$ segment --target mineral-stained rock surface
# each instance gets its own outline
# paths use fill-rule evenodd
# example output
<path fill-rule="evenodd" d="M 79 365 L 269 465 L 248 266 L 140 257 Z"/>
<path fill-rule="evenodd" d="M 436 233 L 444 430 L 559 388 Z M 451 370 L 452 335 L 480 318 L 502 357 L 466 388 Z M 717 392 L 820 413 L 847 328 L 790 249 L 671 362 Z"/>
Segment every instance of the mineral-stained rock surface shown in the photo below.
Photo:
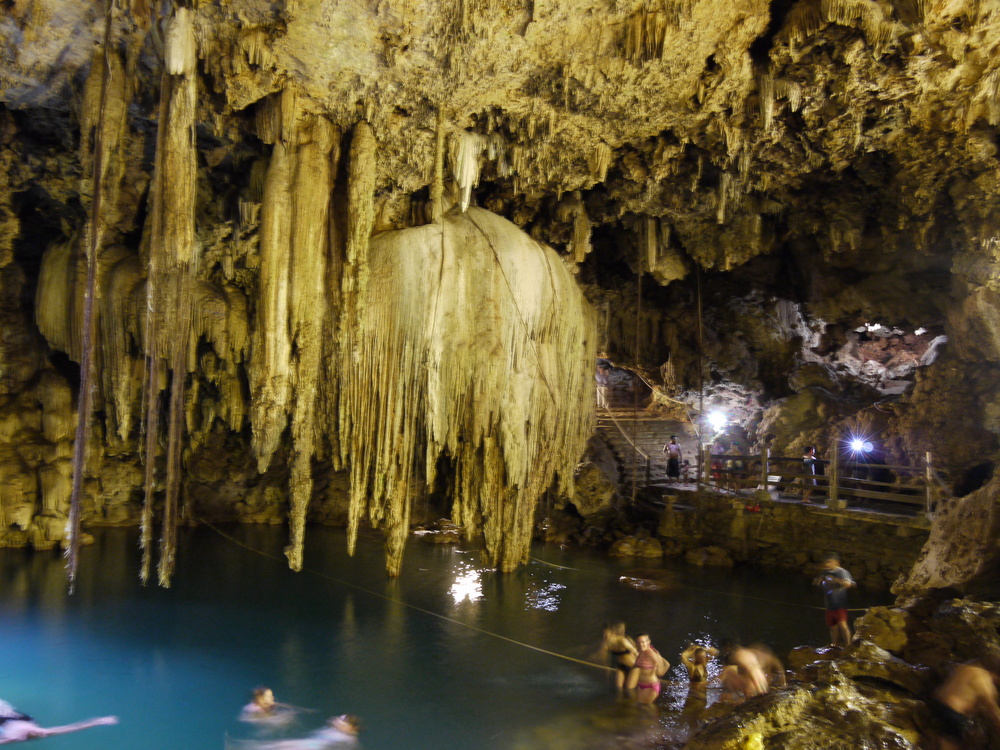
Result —
<path fill-rule="evenodd" d="M 0 544 L 58 542 L 71 495 L 81 499 L 85 523 L 204 517 L 291 518 L 290 564 L 299 566 L 306 517 L 387 525 L 390 557 L 397 565 L 409 504 L 423 496 L 486 542 L 498 567 L 518 564 L 537 500 L 550 491 L 563 506 L 589 433 L 593 351 L 641 372 L 658 394 L 692 402 L 702 381 L 708 407 L 727 409 L 753 444 L 766 440 L 777 453 L 816 443 L 823 455 L 837 449 L 833 433 L 864 432 L 890 463 L 920 464 L 929 451 L 957 496 L 984 486 L 998 458 L 1000 334 L 998 95 L 1000 10 L 975 0 L 729 0 L 390 0 L 373 4 L 292 0 L 180 1 L 12 0 L 0 16 L 0 514 Z M 539 247 L 529 259 L 483 231 L 476 242 L 433 243 L 470 208 L 510 222 Z M 370 237 L 406 231 L 393 261 L 377 260 Z M 604 505 L 598 480 L 582 471 L 588 514 Z M 85 424 L 76 419 L 81 381 L 94 400 Z M 85 471 L 72 472 L 73 442 L 88 447 Z M 468 369 L 445 371 L 475 338 Z M 89 318 L 96 344 L 89 363 L 82 343 Z M 992 515 L 992 491 L 976 507 Z"/>

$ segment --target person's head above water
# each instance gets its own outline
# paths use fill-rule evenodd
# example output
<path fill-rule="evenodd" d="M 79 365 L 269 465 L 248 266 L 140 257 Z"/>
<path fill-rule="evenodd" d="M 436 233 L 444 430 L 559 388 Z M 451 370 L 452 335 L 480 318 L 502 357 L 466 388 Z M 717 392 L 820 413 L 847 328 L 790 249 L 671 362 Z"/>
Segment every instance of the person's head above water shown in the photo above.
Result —
<path fill-rule="evenodd" d="M 606 637 L 620 637 L 625 635 L 626 627 L 624 622 L 619 621 L 605 624 L 604 629 Z"/>
<path fill-rule="evenodd" d="M 252 692 L 252 702 L 261 708 L 267 709 L 273 707 L 275 703 L 273 692 L 269 687 L 263 686 L 257 686 Z"/>
<path fill-rule="evenodd" d="M 361 726 L 361 722 L 358 716 L 347 714 L 343 714 L 338 716 L 332 717 L 327 722 L 329 726 L 345 734 L 354 735 L 360 734 Z"/>

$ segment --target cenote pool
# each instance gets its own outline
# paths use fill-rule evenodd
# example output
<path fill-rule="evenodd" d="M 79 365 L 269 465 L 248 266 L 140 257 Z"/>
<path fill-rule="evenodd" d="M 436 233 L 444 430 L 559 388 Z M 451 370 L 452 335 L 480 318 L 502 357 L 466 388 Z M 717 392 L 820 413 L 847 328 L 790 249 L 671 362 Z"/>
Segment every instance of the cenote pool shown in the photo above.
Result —
<path fill-rule="evenodd" d="M 286 537 L 282 528 L 242 526 L 216 530 L 206 527 L 181 531 L 173 589 L 140 586 L 136 530 L 99 529 L 96 544 L 83 550 L 77 594 L 67 596 L 63 560 L 59 554 L 0 549 L 0 696 L 48 727 L 106 713 L 120 716 L 121 724 L 39 741 L 47 750 L 222 750 L 228 738 L 255 738 L 254 729 L 235 720 L 255 684 L 272 686 L 278 700 L 312 708 L 279 736 L 303 736 L 334 714 L 353 712 L 364 719 L 361 748 L 491 748 L 504 749 L 647 747 L 684 736 L 692 714 L 683 711 L 687 688 L 679 666 L 652 712 L 617 697 L 605 672 L 583 662 L 596 651 L 604 621 L 623 619 L 631 634 L 650 632 L 654 645 L 676 666 L 680 649 L 691 640 L 715 643 L 728 637 L 765 641 L 782 656 L 794 645 L 826 643 L 820 594 L 805 577 L 789 571 L 707 570 L 676 563 L 608 559 L 599 554 L 537 546 L 533 563 L 515 574 L 501 575 L 480 568 L 477 551 L 413 540 L 407 549 L 402 577 L 392 582 L 385 577 L 381 544 L 375 536 L 360 539 L 356 556 L 348 558 L 342 530 L 309 528 L 304 572 L 291 573 L 280 558 Z M 621 574 L 636 567 L 663 569 L 679 584 L 667 593 L 646 593 L 621 584 Z M 887 602 L 888 594 L 856 589 L 853 607 Z"/>

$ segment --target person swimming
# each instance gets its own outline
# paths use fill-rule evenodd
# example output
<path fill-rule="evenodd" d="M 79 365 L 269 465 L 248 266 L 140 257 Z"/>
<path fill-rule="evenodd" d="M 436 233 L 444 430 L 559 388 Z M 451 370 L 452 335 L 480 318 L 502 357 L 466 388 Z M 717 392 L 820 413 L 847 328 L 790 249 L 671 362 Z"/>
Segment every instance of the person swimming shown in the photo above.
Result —
<path fill-rule="evenodd" d="M 321 750 L 356 745 L 361 728 L 361 722 L 358 717 L 350 714 L 343 714 L 329 719 L 324 727 L 303 738 L 272 740 L 238 740 L 226 739 L 226 750 Z"/>
<path fill-rule="evenodd" d="M 280 725 L 292 721 L 301 709 L 295 706 L 276 702 L 273 692 L 268 686 L 257 686 L 252 692 L 252 700 L 242 708 L 239 718 L 240 721 L 272 725 Z"/>
<path fill-rule="evenodd" d="M 28 715 L 18 712 L 6 701 L 0 700 L 0 745 L 8 744 L 70 733 L 93 727 L 114 725 L 120 723 L 116 716 L 106 716 L 65 725 L 45 728 L 40 726 Z"/>
<path fill-rule="evenodd" d="M 625 622 L 615 622 L 605 626 L 603 633 L 602 650 L 612 658 L 615 669 L 615 678 L 616 686 L 620 689 L 624 688 L 627 678 L 634 665 L 639 652 L 634 642 L 625 633 Z"/>
<path fill-rule="evenodd" d="M 692 687 L 699 686 L 703 690 L 708 680 L 708 668 L 709 658 L 717 656 L 719 652 L 716 648 L 705 647 L 692 643 L 680 655 L 681 662 L 688 671 L 689 681 Z"/>

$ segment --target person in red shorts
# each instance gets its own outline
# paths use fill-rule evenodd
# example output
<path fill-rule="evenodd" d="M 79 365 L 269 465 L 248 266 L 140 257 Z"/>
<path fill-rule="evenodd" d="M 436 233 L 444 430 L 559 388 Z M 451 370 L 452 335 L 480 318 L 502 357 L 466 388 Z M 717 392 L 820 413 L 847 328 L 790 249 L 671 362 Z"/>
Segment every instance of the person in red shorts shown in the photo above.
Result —
<path fill-rule="evenodd" d="M 849 572 L 840 566 L 840 559 L 838 554 L 830 553 L 823 559 L 821 575 L 814 580 L 814 585 L 820 586 L 824 590 L 826 609 L 826 622 L 830 630 L 832 646 L 847 646 L 851 640 L 851 633 L 847 621 L 847 590 L 857 585 Z"/>

